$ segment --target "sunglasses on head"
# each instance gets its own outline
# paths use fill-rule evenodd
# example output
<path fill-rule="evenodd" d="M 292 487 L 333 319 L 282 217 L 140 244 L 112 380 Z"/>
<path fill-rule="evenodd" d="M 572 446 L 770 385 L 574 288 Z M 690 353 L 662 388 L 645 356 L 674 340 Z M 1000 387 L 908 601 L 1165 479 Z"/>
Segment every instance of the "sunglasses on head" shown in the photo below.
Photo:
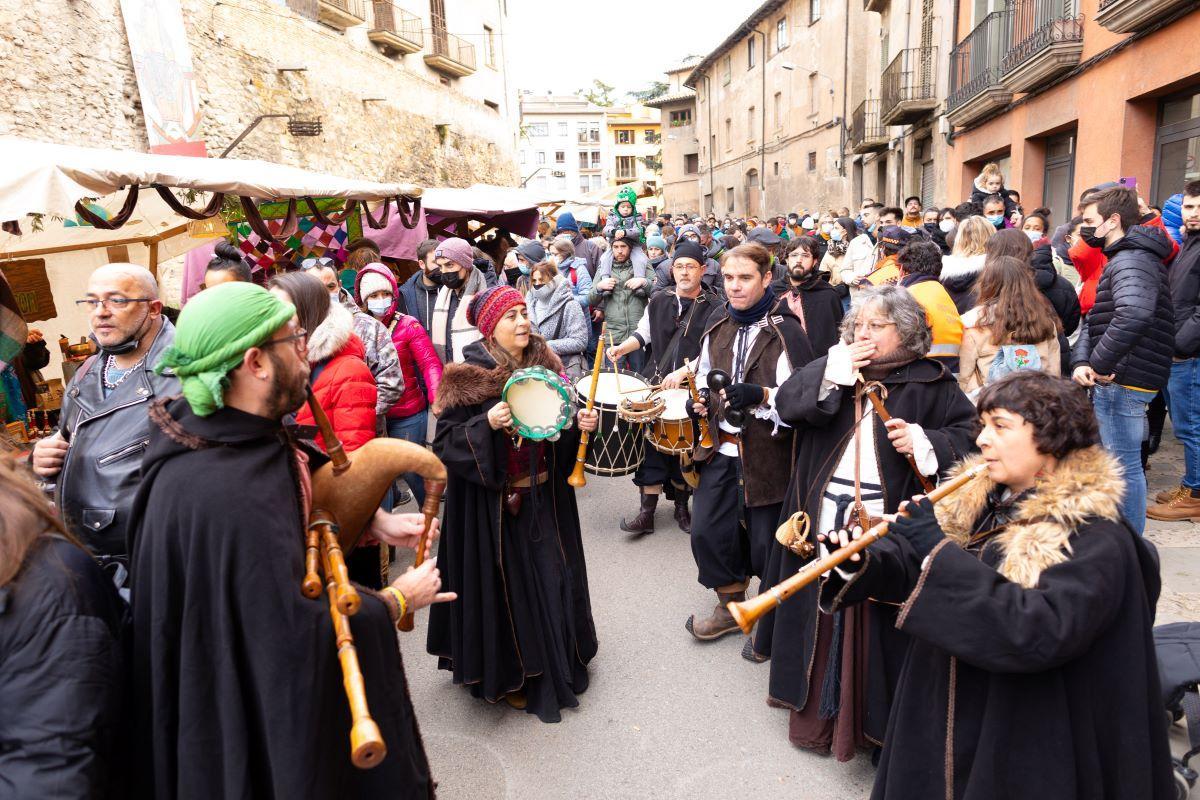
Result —
<path fill-rule="evenodd" d="M 301 269 L 306 271 L 316 268 L 334 267 L 335 263 L 333 259 L 329 257 L 310 257 L 301 261 Z"/>

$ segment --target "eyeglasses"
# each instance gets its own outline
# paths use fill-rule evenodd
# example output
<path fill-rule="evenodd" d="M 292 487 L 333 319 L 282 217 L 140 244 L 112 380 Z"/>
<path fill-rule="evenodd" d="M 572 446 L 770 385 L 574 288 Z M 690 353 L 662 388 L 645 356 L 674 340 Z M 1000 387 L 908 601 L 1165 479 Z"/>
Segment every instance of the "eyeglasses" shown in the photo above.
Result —
<path fill-rule="evenodd" d="M 333 259 L 329 257 L 310 257 L 301 261 L 301 269 L 306 271 L 311 269 L 318 268 L 332 267 L 336 264 Z"/>
<path fill-rule="evenodd" d="M 272 346 L 289 342 L 295 342 L 295 347 L 299 352 L 303 352 L 307 350 L 307 342 L 308 332 L 303 329 L 298 329 L 296 333 L 282 338 L 269 340 L 259 345 L 259 349 L 266 349 Z"/>
<path fill-rule="evenodd" d="M 897 325 L 895 322 L 886 322 L 875 320 L 857 321 L 854 326 L 853 330 L 857 332 L 865 329 L 874 334 L 881 333 L 889 327 Z"/>
<path fill-rule="evenodd" d="M 153 298 L 134 298 L 112 297 L 103 299 L 90 298 L 75 301 L 76 306 L 81 309 L 85 309 L 90 312 L 93 312 L 102 306 L 111 311 L 119 311 L 124 310 L 130 303 L 149 302 L 153 301 Z"/>

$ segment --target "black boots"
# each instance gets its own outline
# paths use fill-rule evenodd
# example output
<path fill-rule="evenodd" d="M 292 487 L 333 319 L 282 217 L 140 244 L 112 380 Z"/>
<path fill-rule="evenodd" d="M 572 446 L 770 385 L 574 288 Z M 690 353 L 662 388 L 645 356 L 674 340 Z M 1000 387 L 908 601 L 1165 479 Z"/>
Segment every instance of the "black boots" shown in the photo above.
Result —
<path fill-rule="evenodd" d="M 674 518 L 681 530 L 686 533 L 690 533 L 691 525 L 691 515 L 688 506 L 688 501 L 691 494 L 676 490 L 675 501 Z"/>
<path fill-rule="evenodd" d="M 620 527 L 625 532 L 636 534 L 648 534 L 654 532 L 654 516 L 660 494 L 648 494 L 642 489 L 641 494 L 640 510 L 638 514 L 631 522 L 622 519 Z"/>

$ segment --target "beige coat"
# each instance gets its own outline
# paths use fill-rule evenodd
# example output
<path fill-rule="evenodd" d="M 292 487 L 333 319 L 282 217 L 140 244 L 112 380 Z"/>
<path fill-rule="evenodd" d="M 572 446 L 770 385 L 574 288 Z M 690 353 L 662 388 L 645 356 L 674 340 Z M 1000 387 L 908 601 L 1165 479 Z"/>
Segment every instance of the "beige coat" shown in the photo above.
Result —
<path fill-rule="evenodd" d="M 1000 349 L 1000 345 L 1013 342 L 993 343 L 989 328 L 979 325 L 980 308 L 975 307 L 962 316 L 964 330 L 959 356 L 959 385 L 972 399 L 987 382 L 987 377 L 992 364 Z M 1057 337 L 1052 337 L 1035 345 L 1040 356 L 1042 372 L 1057 376 L 1061 373 L 1060 349 Z"/>

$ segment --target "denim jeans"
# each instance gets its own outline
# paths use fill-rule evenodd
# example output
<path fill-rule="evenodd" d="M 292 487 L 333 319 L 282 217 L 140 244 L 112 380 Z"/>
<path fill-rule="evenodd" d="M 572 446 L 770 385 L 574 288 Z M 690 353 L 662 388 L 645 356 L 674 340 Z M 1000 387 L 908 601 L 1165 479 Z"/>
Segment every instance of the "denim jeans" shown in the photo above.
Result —
<path fill-rule="evenodd" d="M 388 437 L 409 441 L 424 447 L 427 429 L 428 409 L 404 418 L 387 418 L 387 429 Z M 413 495 L 419 510 L 423 503 L 425 496 L 425 492 L 423 480 L 417 473 L 405 473 L 403 477 Z"/>
<path fill-rule="evenodd" d="M 1118 459 L 1125 477 L 1126 489 L 1121 511 L 1133 529 L 1140 534 L 1144 531 L 1147 489 L 1144 472 L 1141 465 L 1141 444 L 1147 433 L 1147 406 L 1155 396 L 1154 392 L 1133 390 L 1115 384 L 1097 385 L 1092 389 L 1092 399 L 1103 446 Z"/>
<path fill-rule="evenodd" d="M 1184 473 L 1182 485 L 1190 489 L 1200 489 L 1200 358 L 1193 358 L 1173 362 L 1168 387 L 1170 414 L 1175 436 L 1184 446 Z"/>

